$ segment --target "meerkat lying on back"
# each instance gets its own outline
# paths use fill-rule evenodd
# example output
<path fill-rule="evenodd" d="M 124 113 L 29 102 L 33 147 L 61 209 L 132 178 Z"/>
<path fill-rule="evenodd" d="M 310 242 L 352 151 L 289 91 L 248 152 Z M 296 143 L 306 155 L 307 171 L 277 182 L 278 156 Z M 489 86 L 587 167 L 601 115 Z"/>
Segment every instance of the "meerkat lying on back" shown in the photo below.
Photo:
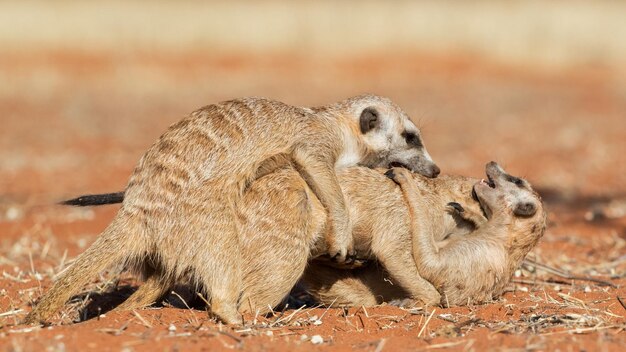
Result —
<path fill-rule="evenodd" d="M 476 210 L 475 203 L 462 195 L 446 194 L 445 198 L 421 186 L 415 175 L 403 169 L 395 168 L 389 174 L 401 187 L 409 210 L 411 222 L 412 242 L 404 242 L 404 252 L 412 252 L 418 271 L 422 278 L 430 282 L 442 295 L 441 304 L 445 306 L 487 302 L 500 295 L 527 253 L 536 246 L 546 227 L 546 214 L 539 196 L 526 180 L 510 175 L 493 162 L 486 165 L 487 180 L 474 183 L 471 193 L 480 205 L 481 210 Z M 304 278 L 311 293 L 323 303 L 329 304 L 333 302 L 348 305 L 356 305 L 387 302 L 396 299 L 411 298 L 405 288 L 391 285 L 384 280 L 385 275 L 394 275 L 388 268 L 370 267 L 350 272 L 314 264 L 309 267 Z M 459 224 L 465 221 L 474 229 L 469 233 L 461 233 L 446 225 L 452 218 L 462 219 Z"/>
<path fill-rule="evenodd" d="M 244 191 L 258 175 L 260 165 L 278 155 L 286 155 L 293 160 L 299 174 L 328 213 L 324 236 L 328 253 L 342 261 L 350 252 L 352 226 L 335 172 L 353 164 L 374 167 L 397 163 L 433 178 L 440 172 L 422 144 L 418 130 L 403 111 L 388 99 L 365 94 L 326 107 L 302 108 L 260 98 L 251 98 L 224 102 L 199 109 L 167 130 L 139 161 L 127 185 L 122 206 L 113 221 L 90 248 L 62 273 L 56 283 L 25 319 L 26 323 L 45 321 L 96 274 L 116 262 L 123 262 L 148 277 L 147 287 L 166 289 L 181 281 L 187 281 L 202 289 L 210 300 L 212 313 L 228 324 L 241 322 L 238 312 L 242 287 L 242 265 L 240 235 L 244 230 L 245 221 L 238 209 Z M 132 299 L 125 307 L 134 305 Z"/>

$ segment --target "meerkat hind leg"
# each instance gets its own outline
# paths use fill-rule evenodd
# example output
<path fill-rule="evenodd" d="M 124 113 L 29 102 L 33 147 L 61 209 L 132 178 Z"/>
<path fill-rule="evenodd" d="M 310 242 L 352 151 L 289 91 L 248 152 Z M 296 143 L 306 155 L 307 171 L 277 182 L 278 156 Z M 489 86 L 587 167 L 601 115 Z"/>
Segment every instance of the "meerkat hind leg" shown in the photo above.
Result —
<path fill-rule="evenodd" d="M 211 208 L 211 224 L 207 223 L 200 220 L 196 223 L 201 225 L 196 230 L 203 231 L 209 229 L 212 233 L 207 236 L 200 236 L 205 240 L 201 244 L 196 243 L 194 251 L 198 253 L 193 263 L 195 279 L 210 299 L 211 313 L 227 324 L 242 324 L 242 318 L 238 310 L 239 302 L 242 292 L 242 265 L 241 245 L 239 240 L 240 226 L 234 209 L 234 205 L 226 199 L 220 199 L 216 196 L 215 202 Z"/>

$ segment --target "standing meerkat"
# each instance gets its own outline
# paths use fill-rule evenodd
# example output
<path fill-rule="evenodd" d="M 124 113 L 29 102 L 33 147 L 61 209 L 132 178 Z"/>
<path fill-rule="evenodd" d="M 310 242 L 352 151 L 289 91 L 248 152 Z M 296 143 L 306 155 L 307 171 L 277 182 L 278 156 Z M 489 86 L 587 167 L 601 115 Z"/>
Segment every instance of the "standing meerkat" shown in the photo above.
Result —
<path fill-rule="evenodd" d="M 436 288 L 441 294 L 441 305 L 446 306 L 488 302 L 501 294 L 526 255 L 537 243 L 544 233 L 546 225 L 546 215 L 540 197 L 531 187 L 528 181 L 508 174 L 493 161 L 486 166 L 487 180 L 474 183 L 471 193 L 480 205 L 483 217 L 467 199 L 457 198 L 442 198 L 415 182 L 415 176 L 406 170 L 395 168 L 388 174 L 401 186 L 410 214 L 412 242 L 405 242 L 404 252 L 412 252 L 419 274 Z M 373 266 L 351 272 L 313 264 L 307 270 L 304 279 L 314 297 L 325 304 L 340 303 L 344 305 L 356 305 L 389 302 L 393 300 L 411 298 L 405 288 L 391 285 L 383 278 L 394 274 L 387 269 Z M 452 216 L 467 222 L 474 230 L 464 234 L 456 233 L 450 234 L 450 228 L 444 225 Z M 446 205 L 444 211 L 443 204 L 450 200 L 454 201 Z"/>
<path fill-rule="evenodd" d="M 277 155 L 289 155 L 299 174 L 322 204 L 328 213 L 324 237 L 329 254 L 342 262 L 351 251 L 350 244 L 352 227 L 335 171 L 357 164 L 371 167 L 399 164 L 430 177 L 438 176 L 439 170 L 426 151 L 416 127 L 402 110 L 388 99 L 371 95 L 362 95 L 331 105 L 314 108 L 303 108 L 261 98 L 251 98 L 229 101 L 203 107 L 169 128 L 141 158 L 128 183 L 121 208 L 111 223 L 91 246 L 68 268 L 63 272 L 50 290 L 24 320 L 26 324 L 45 321 L 98 272 L 117 262 L 122 262 L 149 277 L 145 285 L 163 288 L 182 280 L 190 282 L 203 290 L 210 300 L 211 312 L 227 324 L 241 322 L 238 310 L 241 303 L 242 275 L 239 234 L 246 220 L 237 209 L 244 191 L 255 178 L 261 165 Z"/>

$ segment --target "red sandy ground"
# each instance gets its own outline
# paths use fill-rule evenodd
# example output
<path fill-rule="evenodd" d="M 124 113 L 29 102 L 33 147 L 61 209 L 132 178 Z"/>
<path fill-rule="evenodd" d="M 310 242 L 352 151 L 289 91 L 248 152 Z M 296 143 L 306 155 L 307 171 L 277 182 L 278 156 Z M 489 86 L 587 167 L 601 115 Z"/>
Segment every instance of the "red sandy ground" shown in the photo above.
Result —
<path fill-rule="evenodd" d="M 379 351 L 427 349 L 484 350 L 518 349 L 537 350 L 622 350 L 626 344 L 626 310 L 616 298 L 626 298 L 626 112 L 626 82 L 623 75 L 600 68 L 554 72 L 497 66 L 472 58 L 431 57 L 414 54 L 335 60 L 295 56 L 213 55 L 201 53 L 170 55 L 57 52 L 4 55 L 0 57 L 0 122 L 0 348 L 13 351 L 48 350 L 123 350 L 127 351 L 239 349 L 250 350 L 348 350 Z M 230 329 L 214 322 L 200 309 L 186 310 L 172 297 L 172 304 L 128 313 L 109 313 L 78 324 L 69 324 L 80 306 L 89 305 L 92 312 L 129 293 L 135 282 L 127 277 L 116 285 L 109 276 L 94 277 L 90 295 L 77 297 L 53 327 L 34 328 L 18 325 L 19 320 L 51 284 L 51 276 L 89 245 L 115 214 L 116 206 L 84 210 L 53 205 L 55 201 L 80 194 L 121 190 L 139 156 L 167 126 L 199 106 L 233 97 L 258 94 L 301 105 L 322 104 L 363 92 L 374 92 L 392 97 L 420 124 L 427 146 L 444 172 L 481 176 L 486 161 L 498 160 L 513 174 L 526 176 L 543 195 L 550 212 L 547 234 L 531 256 L 538 261 L 572 273 L 609 281 L 615 288 L 587 281 L 564 279 L 553 273 L 527 268 L 500 300 L 487 305 L 418 311 L 385 306 L 344 310 L 319 308 L 289 309 L 268 317 L 247 317 L 248 327 Z M 324 342 L 315 346 L 310 339 L 319 334 Z"/>

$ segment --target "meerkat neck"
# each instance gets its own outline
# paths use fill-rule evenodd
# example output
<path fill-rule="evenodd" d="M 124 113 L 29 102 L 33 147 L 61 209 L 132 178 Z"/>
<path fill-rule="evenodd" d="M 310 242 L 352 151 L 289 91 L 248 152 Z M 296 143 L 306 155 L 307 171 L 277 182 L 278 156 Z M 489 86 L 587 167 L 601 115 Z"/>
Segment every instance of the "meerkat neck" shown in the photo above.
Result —
<path fill-rule="evenodd" d="M 342 169 L 346 167 L 359 164 L 360 161 L 364 159 L 362 155 L 367 155 L 367 149 L 363 141 L 358 138 L 359 132 L 357 127 L 350 124 L 341 124 L 341 131 L 343 143 L 343 148 L 336 162 L 336 169 Z"/>

